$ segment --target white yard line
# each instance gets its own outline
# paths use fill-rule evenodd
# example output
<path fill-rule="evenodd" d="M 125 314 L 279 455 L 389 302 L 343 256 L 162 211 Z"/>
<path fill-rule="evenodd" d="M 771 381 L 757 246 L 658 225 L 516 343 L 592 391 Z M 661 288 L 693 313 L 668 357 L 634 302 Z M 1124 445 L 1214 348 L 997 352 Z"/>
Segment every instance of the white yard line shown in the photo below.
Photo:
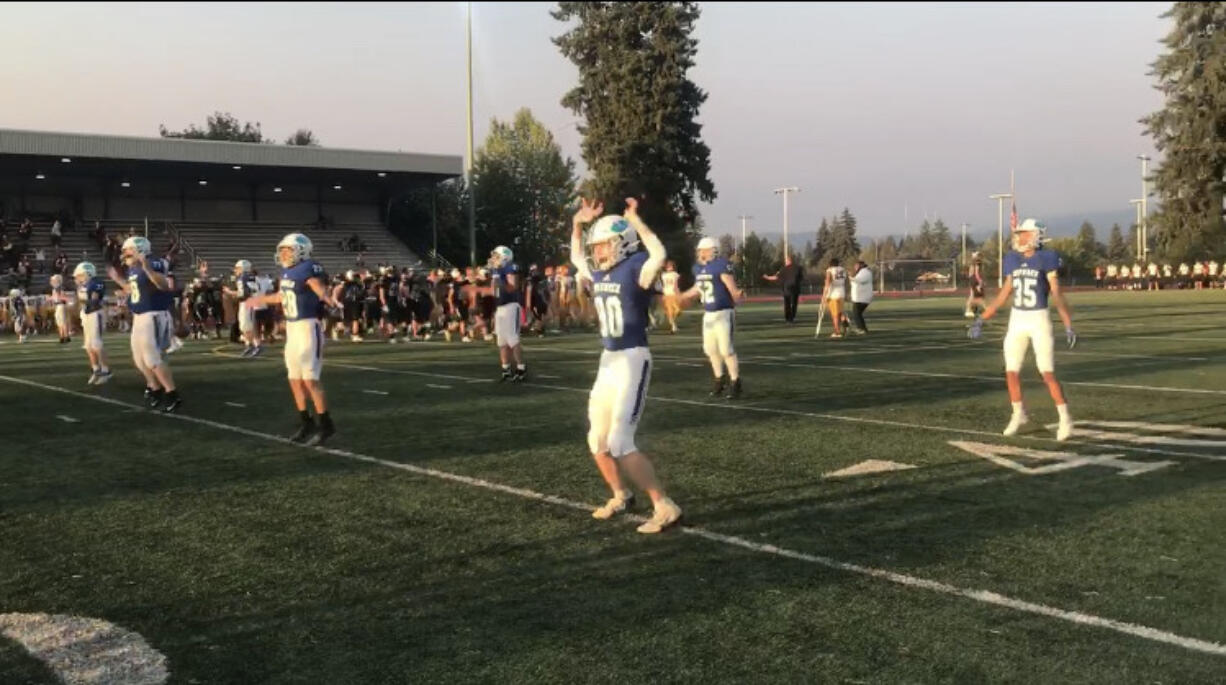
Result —
<path fill-rule="evenodd" d="M 986 590 L 970 589 L 912 575 L 856 564 L 727 535 L 692 526 L 677 526 L 677 532 L 748 550 L 887 581 L 901 586 L 969 599 L 981 603 L 1097 628 L 1207 654 L 1226 656 L 1226 645 L 1212 641 L 1183 636 L 1159 629 L 1013 598 Z M 156 416 L 192 423 L 302 449 L 309 449 L 356 461 L 384 466 L 390 468 L 587 512 L 596 509 L 591 504 L 481 479 L 328 447 L 306 447 L 279 436 L 182 414 L 165 414 L 158 412 Z M 125 408 L 137 406 L 125 402 L 8 376 L 0 376 L 1 381 L 32 387 Z M 629 521 L 640 522 L 646 519 L 639 516 L 625 516 Z"/>
<path fill-rule="evenodd" d="M 69 423 L 80 423 L 80 420 L 69 416 L 63 415 L 56 415 L 56 418 L 64 422 Z"/>
<path fill-rule="evenodd" d="M 440 389 L 450 389 L 453 387 L 449 385 L 445 385 L 428 383 L 424 385 L 429 388 Z"/>
<path fill-rule="evenodd" d="M 362 392 L 369 394 L 377 395 L 382 396 L 386 396 L 390 394 L 385 391 L 372 390 L 368 389 L 364 389 Z"/>
<path fill-rule="evenodd" d="M 246 408 L 246 405 L 244 404 L 232 402 L 226 402 L 224 403 L 228 406 L 239 408 Z"/>

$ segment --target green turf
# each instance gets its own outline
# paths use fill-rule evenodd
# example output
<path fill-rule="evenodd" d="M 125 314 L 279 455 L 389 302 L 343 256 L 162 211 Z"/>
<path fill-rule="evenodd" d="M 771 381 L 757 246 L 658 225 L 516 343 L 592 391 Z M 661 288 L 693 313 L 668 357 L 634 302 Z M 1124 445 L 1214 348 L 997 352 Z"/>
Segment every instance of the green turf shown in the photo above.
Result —
<path fill-rule="evenodd" d="M 47 612 L 102 618 L 138 632 L 167 657 L 174 682 L 864 682 L 1222 682 L 1226 657 L 909 586 L 673 531 L 654 537 L 637 535 L 632 521 L 595 522 L 582 511 L 44 389 L 1 381 L 0 612 Z M 984 342 L 967 341 L 959 300 L 874 302 L 868 338 L 813 341 L 811 304 L 804 325 L 785 327 L 774 304 L 743 307 L 736 324 L 746 395 L 737 403 L 711 397 L 694 313 L 686 312 L 680 336 L 653 336 L 656 365 L 638 444 L 653 456 L 688 525 L 750 541 L 1219 643 L 1226 642 L 1225 445 L 1056 444 L 1043 427 L 1056 413 L 1032 369 L 1025 384 L 1035 431 L 1015 440 L 998 437 L 1010 411 L 1002 379 L 1001 323 L 988 326 Z M 497 377 L 496 351 L 489 344 L 329 345 L 324 377 L 340 432 L 330 445 L 346 452 L 477 478 L 594 505 L 608 497 L 585 449 L 586 397 L 600 345 L 592 334 L 578 333 L 525 342 L 532 383 L 516 387 L 476 381 Z M 1226 427 L 1226 294 L 1164 293 L 1081 293 L 1072 297 L 1081 341 L 1075 352 L 1057 351 L 1057 368 L 1076 418 Z M 242 360 L 213 343 L 191 343 L 171 359 L 190 416 L 274 436 L 293 432 L 295 421 L 277 348 L 263 360 Z M 107 336 L 117 378 L 103 389 L 87 389 L 83 352 L 44 343 L 0 344 L 0 374 L 128 403 L 138 402 L 141 384 L 127 359 L 127 339 Z M 1100 465 L 1029 477 L 950 446 L 952 439 L 1174 464 L 1132 478 Z M 0 682 L 46 682 L 53 676 L 14 642 L 0 638 Z M 823 475 L 870 458 L 912 464 L 911 470 L 830 480 Z"/>

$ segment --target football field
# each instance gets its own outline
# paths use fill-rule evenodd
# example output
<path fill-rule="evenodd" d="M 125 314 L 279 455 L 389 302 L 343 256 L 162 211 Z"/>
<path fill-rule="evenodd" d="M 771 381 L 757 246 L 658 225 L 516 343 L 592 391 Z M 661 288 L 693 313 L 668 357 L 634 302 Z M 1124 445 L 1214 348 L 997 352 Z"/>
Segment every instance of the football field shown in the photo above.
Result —
<path fill-rule="evenodd" d="M 816 304 L 802 304 L 803 323 L 787 328 L 775 303 L 743 307 L 735 331 L 745 395 L 736 401 L 708 397 L 712 374 L 700 350 L 700 314 L 687 310 L 678 335 L 652 335 L 655 364 L 638 438 L 685 514 L 681 525 L 655 537 L 636 534 L 633 516 L 595 522 L 588 513 L 609 496 L 586 450 L 586 402 L 601 344 L 593 332 L 525 339 L 528 383 L 500 384 L 492 343 L 328 344 L 323 378 L 339 433 L 324 448 L 304 448 L 283 439 L 297 428 L 278 345 L 252 361 L 222 341 L 192 342 L 170 358 L 185 404 L 177 417 L 144 410 L 125 335 L 106 336 L 115 380 L 93 389 L 79 343 L 0 343 L 0 682 L 55 682 L 57 671 L 116 656 L 77 634 L 23 631 L 25 613 L 90 617 L 139 634 L 163 659 L 172 683 L 598 682 L 1009 682 L 1210 683 L 1226 676 L 1226 293 L 1074 293 L 1070 298 L 1080 342 L 1072 352 L 1059 343 L 1055 363 L 1078 428 L 1068 443 L 1054 441 L 1055 410 L 1030 360 L 1024 374 L 1030 429 L 1014 439 L 999 435 L 1009 417 L 1000 344 L 1008 312 L 987 325 L 982 341 L 967 340 L 961 299 L 879 300 L 869 308 L 867 337 L 813 340 Z M 641 495 L 634 515 L 651 514 Z"/>

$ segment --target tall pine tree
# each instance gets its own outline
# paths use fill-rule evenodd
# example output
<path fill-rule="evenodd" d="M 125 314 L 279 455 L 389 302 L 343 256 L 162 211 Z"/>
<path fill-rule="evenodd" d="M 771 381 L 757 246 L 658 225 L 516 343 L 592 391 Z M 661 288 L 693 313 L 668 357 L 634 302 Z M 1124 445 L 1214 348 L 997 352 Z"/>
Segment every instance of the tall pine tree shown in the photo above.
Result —
<path fill-rule="evenodd" d="M 1109 262 L 1117 265 L 1129 259 L 1129 251 L 1128 246 L 1124 239 L 1119 223 L 1112 226 L 1106 250 L 1106 256 Z"/>
<path fill-rule="evenodd" d="M 552 17 L 570 24 L 567 31 L 553 40 L 563 55 L 578 67 L 579 83 L 562 98 L 562 104 L 583 118 L 581 151 L 592 176 L 585 191 L 605 199 L 606 211 L 621 211 L 625 195 L 639 196 L 642 218 L 657 231 L 669 252 L 683 267 L 692 259 L 693 227 L 697 200 L 711 202 L 716 196 L 710 173 L 709 147 L 701 140 L 701 125 L 695 120 L 707 96 L 686 74 L 694 66 L 698 42 L 692 35 L 701 11 L 695 2 L 560 2 Z"/>
<path fill-rule="evenodd" d="M 1223 224 L 1223 201 L 1226 191 L 1226 4 L 1214 2 L 1176 2 L 1164 16 L 1174 19 L 1174 27 L 1163 41 L 1168 51 L 1154 62 L 1152 72 L 1165 99 L 1163 108 L 1141 120 L 1164 158 L 1153 175 L 1162 210 L 1152 219 L 1158 230 L 1154 232 L 1161 254 L 1176 261 L 1203 258 L 1206 253 L 1220 253 L 1226 243 L 1226 228 Z"/>

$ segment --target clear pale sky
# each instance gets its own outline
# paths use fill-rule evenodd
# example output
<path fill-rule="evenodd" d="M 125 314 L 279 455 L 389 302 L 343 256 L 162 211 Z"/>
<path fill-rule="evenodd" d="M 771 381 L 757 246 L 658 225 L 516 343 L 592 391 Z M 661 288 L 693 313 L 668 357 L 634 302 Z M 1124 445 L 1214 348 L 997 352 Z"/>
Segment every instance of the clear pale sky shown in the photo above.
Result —
<path fill-rule="evenodd" d="M 965 220 L 977 233 L 996 226 L 996 205 L 986 195 L 1008 190 L 1010 167 L 1016 170 L 1020 213 L 1043 218 L 1114 212 L 1130 217 L 1129 199 L 1140 196 L 1138 153 L 1154 153 L 1137 119 L 1161 106 L 1148 71 L 1170 22 L 1159 18 L 1167 3 L 1006 4 L 704 4 L 697 34 L 701 44 L 692 78 L 711 96 L 700 113 L 719 198 L 703 211 L 710 233 L 739 232 L 738 214 L 752 214 L 751 228 L 778 233 L 782 224 L 782 203 L 770 190 L 783 184 L 802 187 L 792 201 L 791 226 L 801 239 L 811 235 L 820 217 L 850 206 L 865 236 L 902 232 L 905 210 L 914 228 L 927 212 L 956 227 Z M 0 4 L 0 23 L 7 28 L 0 80 L 5 97 L 0 127 L 156 136 L 159 123 L 178 129 L 218 109 L 261 123 L 266 135 L 281 139 L 299 127 L 312 128 L 327 146 L 463 154 L 465 145 L 464 3 L 386 4 L 55 5 Z M 575 117 L 558 103 L 577 75 L 549 40 L 564 28 L 549 16 L 549 3 L 475 3 L 473 9 L 475 100 L 478 146 L 492 117 L 506 118 L 525 105 L 552 128 L 567 154 L 580 159 Z"/>

